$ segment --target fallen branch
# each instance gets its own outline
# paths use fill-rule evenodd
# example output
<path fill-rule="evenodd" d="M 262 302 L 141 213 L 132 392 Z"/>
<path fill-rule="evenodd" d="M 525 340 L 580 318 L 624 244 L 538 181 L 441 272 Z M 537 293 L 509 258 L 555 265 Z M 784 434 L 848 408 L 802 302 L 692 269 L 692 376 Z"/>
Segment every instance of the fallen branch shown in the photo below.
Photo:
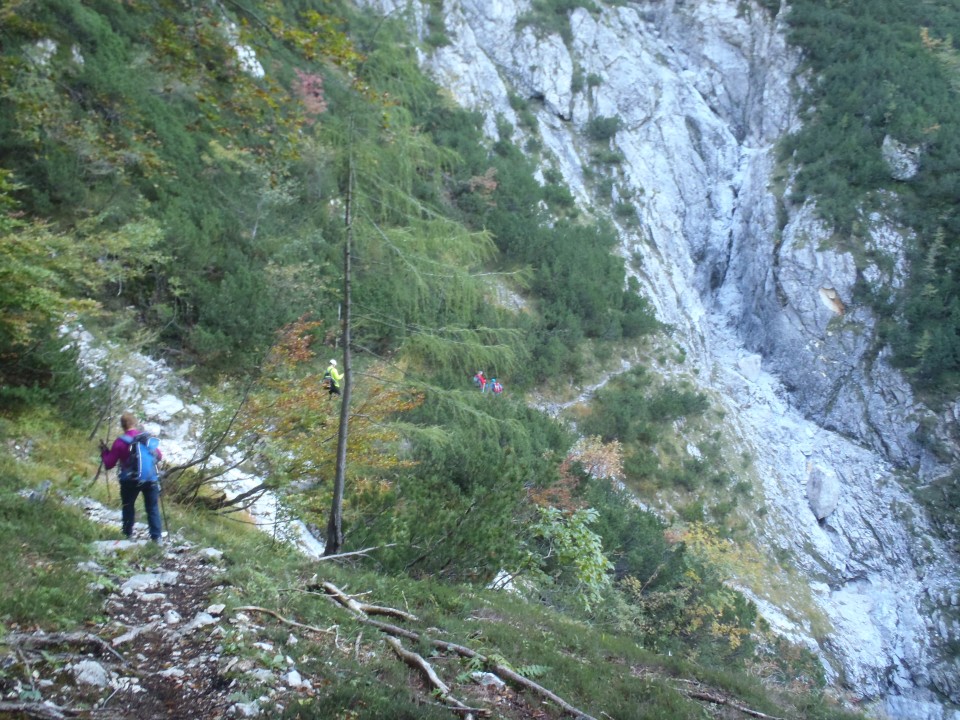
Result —
<path fill-rule="evenodd" d="M 85 710 L 60 707 L 51 703 L 41 703 L 0 701 L 0 715 L 14 715 L 19 717 L 23 716 L 40 720 L 65 720 L 76 717 L 82 717 L 91 720 L 122 720 L 128 716 L 101 709 L 91 709 Z"/>
<path fill-rule="evenodd" d="M 251 611 L 271 615 L 285 624 L 295 627 L 323 634 L 335 634 L 337 626 L 333 625 L 326 629 L 300 623 L 282 616 L 274 610 L 258 606 L 241 606 L 234 608 L 234 612 L 241 611 Z"/>
<path fill-rule="evenodd" d="M 441 680 L 432 667 L 423 657 L 416 653 L 404 649 L 399 640 L 394 637 L 387 636 L 386 640 L 402 660 L 415 669 L 419 670 L 425 675 L 432 686 L 439 691 L 439 698 L 458 712 L 464 714 L 465 720 L 472 720 L 475 714 L 486 717 L 491 715 L 491 711 L 487 709 L 470 708 L 452 695 L 449 687 Z"/>
<path fill-rule="evenodd" d="M 685 691 L 685 694 L 692 699 L 700 700 L 720 705 L 728 706 L 746 715 L 764 720 L 783 720 L 785 719 L 765 714 L 738 704 L 731 701 L 726 698 L 701 691 L 692 691 Z"/>
<path fill-rule="evenodd" d="M 0 701 L 0 714 L 16 714 L 43 720 L 65 720 L 66 716 L 57 706 L 40 703 L 12 702 L 8 702 Z"/>
<path fill-rule="evenodd" d="M 413 622 L 419 621 L 417 617 L 411 614 L 401 610 L 388 607 L 359 603 L 329 582 L 325 582 L 320 585 L 326 592 L 338 602 L 349 609 L 354 613 L 361 616 L 370 615 L 384 615 L 398 618 Z"/>
<path fill-rule="evenodd" d="M 127 661 L 104 640 L 93 634 L 81 632 L 73 632 L 71 633 L 37 634 L 23 633 L 10 633 L 0 640 L 0 644 L 4 644 L 29 649 L 55 647 L 66 645 L 86 646 L 95 648 L 113 655 L 122 663 L 126 665 Z"/>
<path fill-rule="evenodd" d="M 493 672 L 504 677 L 516 685 L 529 690 L 553 702 L 566 712 L 583 720 L 597 720 L 573 706 L 549 690 L 510 669 L 467 647 L 450 642 L 423 637 L 419 633 L 394 625 L 371 619 L 361 612 L 354 610 L 352 606 L 360 607 L 361 605 L 350 599 L 341 591 L 330 583 L 323 583 L 323 587 L 329 591 L 332 599 L 348 608 L 359 622 L 372 626 L 389 635 L 405 638 L 418 643 L 425 642 L 435 647 L 452 652 L 469 659 L 477 659 Z M 343 600 L 351 600 L 349 605 Z"/>
<path fill-rule="evenodd" d="M 317 561 L 335 560 L 353 556 L 359 556 L 368 557 L 367 553 L 371 551 L 389 547 L 393 547 L 397 543 L 390 543 L 385 545 L 370 547 L 359 550 L 325 556 L 321 556 Z"/>

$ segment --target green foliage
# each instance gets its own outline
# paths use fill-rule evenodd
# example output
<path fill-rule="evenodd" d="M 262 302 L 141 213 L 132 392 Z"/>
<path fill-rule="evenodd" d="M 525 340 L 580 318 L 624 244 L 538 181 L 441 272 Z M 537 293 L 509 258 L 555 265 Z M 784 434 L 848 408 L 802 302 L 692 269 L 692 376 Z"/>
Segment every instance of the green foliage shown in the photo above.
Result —
<path fill-rule="evenodd" d="M 927 508 L 935 524 L 945 536 L 951 538 L 956 542 L 960 536 L 960 527 L 957 520 L 958 516 L 957 512 L 960 507 L 960 470 L 955 470 L 945 476 L 935 479 L 916 491 L 917 495 Z"/>
<path fill-rule="evenodd" d="M 910 374 L 917 387 L 937 398 L 952 397 L 960 385 L 960 316 L 954 300 L 960 276 L 960 256 L 957 252 L 960 214 L 955 202 L 960 171 L 960 102 L 954 39 L 960 35 L 960 9 L 950 3 L 900 3 L 893 0 L 869 0 L 858 3 L 824 3 L 812 0 L 791 3 L 788 17 L 791 41 L 803 49 L 807 67 L 817 79 L 806 92 L 804 126 L 782 144 L 782 155 L 798 164 L 794 198 L 815 197 L 821 214 L 844 235 L 858 236 L 863 213 L 892 198 L 884 190 L 896 190 L 898 218 L 916 231 L 916 244 L 911 253 L 911 274 L 906 287 L 889 300 L 873 297 L 873 305 L 883 319 L 884 339 L 892 344 L 896 362 Z M 887 136 L 922 150 L 920 172 L 910 181 L 893 181 L 881 156 L 881 145 Z"/>
<path fill-rule="evenodd" d="M 620 118 L 615 116 L 609 117 L 598 116 L 590 119 L 584 128 L 584 134 L 591 140 L 598 142 L 603 142 L 608 141 L 614 137 L 621 127 L 621 122 Z"/>
<path fill-rule="evenodd" d="M 139 278 L 128 277 L 118 288 L 122 302 L 158 308 L 146 316 L 163 326 L 166 340 L 234 367 L 254 357 L 278 324 L 299 314 L 288 307 L 299 300 L 272 283 L 271 263 L 288 248 L 287 237 L 313 211 L 305 206 L 292 207 L 291 161 L 296 158 L 292 143 L 313 119 L 311 107 L 295 102 L 278 77 L 255 78 L 239 62 L 219 13 L 198 8 L 185 12 L 169 3 L 145 6 L 100 2 L 81 4 L 49 0 L 21 7 L 23 22 L 6 35 L 0 73 L 0 151 L 26 188 L 20 193 L 27 215 L 46 216 L 67 229 L 92 216 L 98 221 L 84 233 L 113 232 L 130 218 L 149 218 L 162 234 L 172 261 L 169 268 L 141 263 L 152 272 Z M 264 43 L 286 61 L 291 56 L 277 40 L 302 39 L 275 18 L 268 33 L 259 22 L 241 40 Z M 319 42 L 336 58 L 346 57 L 333 33 L 314 28 L 308 43 L 297 48 L 315 58 Z M 52 41 L 45 55 L 36 40 Z"/>
<path fill-rule="evenodd" d="M 539 518 L 531 528 L 532 537 L 540 547 L 533 553 L 534 561 L 541 572 L 558 584 L 571 587 L 586 611 L 601 601 L 603 590 L 610 584 L 610 575 L 613 565 L 604 554 L 600 536 L 587 526 L 598 519 L 598 512 L 591 508 L 581 508 L 568 515 L 556 508 L 539 508 Z"/>
<path fill-rule="evenodd" d="M 518 523 L 523 523 L 525 499 L 524 486 L 533 482 L 549 482 L 556 472 L 556 457 L 569 447 L 569 437 L 546 417 L 505 396 L 496 398 L 473 391 L 459 396 L 448 391 L 428 393 L 424 403 L 406 418 L 421 429 L 411 426 L 412 442 L 409 459 L 416 464 L 396 473 L 379 506 L 374 505 L 347 530 L 351 544 L 382 541 L 385 536 L 399 544 L 382 556 L 388 566 L 410 572 L 486 582 L 504 567 L 517 567 L 523 551 Z M 390 508 L 390 516 L 381 515 Z"/>
<path fill-rule="evenodd" d="M 585 435 L 600 435 L 604 441 L 619 440 L 624 443 L 642 442 L 648 444 L 656 442 L 659 428 L 668 425 L 678 418 L 701 415 L 708 407 L 708 401 L 705 395 L 687 387 L 666 386 L 655 388 L 652 378 L 644 368 L 637 367 L 597 391 L 594 400 L 596 404 L 595 410 L 580 423 Z"/>
<path fill-rule="evenodd" d="M 96 300 L 108 286 L 121 286 L 126 281 L 135 281 L 163 261 L 156 249 L 160 236 L 159 228 L 151 220 L 132 220 L 111 231 L 103 230 L 98 218 L 79 223 L 72 235 L 57 233 L 44 223 L 20 221 L 13 212 L 18 205 L 9 194 L 20 187 L 0 178 L 0 204 L 8 209 L 0 231 L 0 356 L 6 361 L 0 368 L 0 379 L 13 385 L 24 385 L 48 371 L 50 366 L 40 358 L 40 353 L 54 337 L 55 329 L 69 315 L 98 308 Z"/>
<path fill-rule="evenodd" d="M 0 551 L 5 560 L 0 565 L 0 621 L 31 626 L 37 625 L 50 630 L 72 627 L 86 620 L 97 610 L 98 598 L 94 593 L 76 592 L 87 583 L 87 576 L 76 569 L 78 560 L 89 556 L 88 543 L 96 538 L 95 528 L 77 509 L 63 507 L 51 489 L 42 500 L 32 500 L 20 494 L 20 490 L 29 487 L 23 464 L 4 452 L 0 456 Z M 10 438 L 4 432 L 2 440 L 6 448 L 24 443 L 24 438 Z M 53 440 L 44 442 L 44 448 L 32 447 L 32 453 L 48 452 Z"/>
<path fill-rule="evenodd" d="M 568 44 L 573 40 L 569 22 L 570 13 L 577 8 L 583 8 L 595 13 L 600 10 L 592 0 L 534 0 L 531 11 L 524 16 L 518 19 L 518 27 L 532 26 L 538 33 L 547 34 L 559 34 Z"/>

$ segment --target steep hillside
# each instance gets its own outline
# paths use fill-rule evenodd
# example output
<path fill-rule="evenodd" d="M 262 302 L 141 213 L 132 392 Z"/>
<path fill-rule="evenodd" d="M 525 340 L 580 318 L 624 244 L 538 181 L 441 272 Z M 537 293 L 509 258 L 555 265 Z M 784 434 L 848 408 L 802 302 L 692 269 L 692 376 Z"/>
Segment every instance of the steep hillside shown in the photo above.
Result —
<path fill-rule="evenodd" d="M 911 294 L 921 215 L 892 211 L 893 204 L 817 203 L 816 169 L 801 149 L 812 117 L 794 88 L 810 88 L 836 59 L 802 50 L 823 18 L 802 3 L 794 17 L 774 3 L 436 3 L 234 2 L 14 0 L 0 9 L 0 451 L 4 515 L 0 607 L 8 652 L 0 668 L 5 713 L 181 718 L 185 705 L 205 716 L 370 717 L 496 716 L 679 717 L 839 717 L 853 703 L 900 718 L 954 718 L 958 712 L 956 560 L 951 529 L 957 413 L 948 408 L 950 368 L 937 398 L 929 361 L 891 344 L 888 298 L 857 299 L 884 281 Z M 94 439 L 111 439 L 120 410 L 136 412 L 166 447 L 165 500 L 175 528 L 170 544 L 91 557 L 114 530 L 85 520 L 77 509 L 116 505 L 115 484 L 96 482 Z M 948 68 L 953 47 L 929 28 L 903 44 Z M 851 206 L 870 220 L 854 226 L 868 253 L 841 237 Z M 182 578 L 168 589 L 123 587 L 132 574 L 163 581 Z M 339 395 L 324 387 L 328 357 L 340 363 Z M 502 395 L 470 382 L 479 369 L 503 383 Z M 902 343 L 930 329 L 912 313 Z M 50 648 L 38 632 L 81 632 Z M 451 688 L 445 692 L 421 677 L 431 665 Z M 385 605 L 397 630 L 366 617 Z M 911 153 L 884 150 L 893 173 Z M 868 174 L 878 198 L 896 191 Z M 921 197 L 942 197 L 925 176 Z M 939 139 L 924 148 L 944 160 Z"/>
<path fill-rule="evenodd" d="M 644 436 L 628 483 L 649 489 L 646 472 L 669 461 L 687 468 L 709 461 L 708 483 L 754 490 L 740 518 L 783 565 L 797 567 L 808 580 L 785 599 L 746 571 L 739 574 L 772 623 L 821 651 L 842 680 L 895 717 L 922 718 L 956 714 L 957 701 L 955 532 L 953 528 L 958 428 L 954 393 L 946 380 L 952 361 L 920 369 L 957 338 L 956 323 L 937 310 L 913 312 L 921 303 L 949 304 L 953 272 L 931 260 L 955 245 L 938 197 L 955 180 L 956 98 L 951 89 L 953 47 L 944 38 L 957 20 L 949 4 L 929 3 L 916 12 L 878 1 L 848 9 L 815 3 L 639 3 L 630 5 L 464 2 L 443 4 L 370 3 L 388 16 L 403 16 L 430 48 L 422 57 L 424 67 L 466 107 L 483 113 L 491 138 L 509 137 L 538 160 L 544 177 L 560 177 L 585 209 L 608 214 L 617 226 L 621 252 L 672 332 L 688 367 L 669 368 L 715 400 L 723 409 L 728 462 L 720 471 L 710 441 L 692 434 L 674 457 Z M 608 436 L 627 440 L 615 395 L 602 402 Z M 675 511 L 677 500 L 660 487 L 643 501 Z M 920 350 L 907 339 L 930 321 L 939 327 Z M 811 630 L 811 603 L 829 619 L 830 629 Z M 934 393 L 919 380 L 928 370 L 942 379 Z M 912 281 L 933 273 L 922 302 Z M 726 511 L 728 495 L 711 499 L 707 492 L 704 503 Z M 916 140 L 921 116 L 931 117 L 925 141 Z M 911 101 L 921 76 L 928 93 Z M 850 87 L 884 88 L 880 96 Z M 623 353 L 623 363 L 633 365 L 640 356 Z"/>

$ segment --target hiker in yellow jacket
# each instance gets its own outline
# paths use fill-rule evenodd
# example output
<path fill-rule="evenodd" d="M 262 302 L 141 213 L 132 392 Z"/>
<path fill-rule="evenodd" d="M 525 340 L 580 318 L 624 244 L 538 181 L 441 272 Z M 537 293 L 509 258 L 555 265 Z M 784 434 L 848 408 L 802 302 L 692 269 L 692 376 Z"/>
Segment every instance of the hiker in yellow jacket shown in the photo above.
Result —
<path fill-rule="evenodd" d="M 335 394 L 339 396 L 340 394 L 340 382 L 343 376 L 337 369 L 337 362 L 335 359 L 331 359 L 324 375 L 324 381 L 327 385 L 330 397 Z"/>

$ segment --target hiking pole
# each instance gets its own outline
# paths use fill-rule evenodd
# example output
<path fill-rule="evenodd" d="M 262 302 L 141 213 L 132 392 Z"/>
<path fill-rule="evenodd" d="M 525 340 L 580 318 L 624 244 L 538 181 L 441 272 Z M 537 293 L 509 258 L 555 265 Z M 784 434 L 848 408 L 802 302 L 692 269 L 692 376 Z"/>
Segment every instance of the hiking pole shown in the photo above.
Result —
<path fill-rule="evenodd" d="M 88 437 L 88 440 L 92 440 L 96 435 L 103 420 L 112 415 L 114 398 L 116 393 L 116 388 L 110 383 L 111 374 L 108 370 L 106 374 L 106 383 L 111 386 L 106 406 L 102 410 L 100 415 L 93 430 Z"/>
<path fill-rule="evenodd" d="M 104 466 L 102 456 L 99 465 L 95 475 L 93 479 L 84 489 L 85 491 L 94 486 L 99 478 L 100 474 L 102 471 Z"/>
<path fill-rule="evenodd" d="M 159 502 L 163 519 L 164 525 L 164 531 L 162 534 L 163 537 L 169 537 L 169 527 L 167 519 L 167 515 L 165 509 L 165 504 L 163 498 L 162 488 L 160 488 L 159 493 Z"/>
<path fill-rule="evenodd" d="M 165 504 L 163 500 L 163 489 L 162 480 L 158 478 L 158 496 L 164 527 L 163 537 L 169 537 L 169 527 L 167 519 L 167 515 L 165 509 Z"/>

